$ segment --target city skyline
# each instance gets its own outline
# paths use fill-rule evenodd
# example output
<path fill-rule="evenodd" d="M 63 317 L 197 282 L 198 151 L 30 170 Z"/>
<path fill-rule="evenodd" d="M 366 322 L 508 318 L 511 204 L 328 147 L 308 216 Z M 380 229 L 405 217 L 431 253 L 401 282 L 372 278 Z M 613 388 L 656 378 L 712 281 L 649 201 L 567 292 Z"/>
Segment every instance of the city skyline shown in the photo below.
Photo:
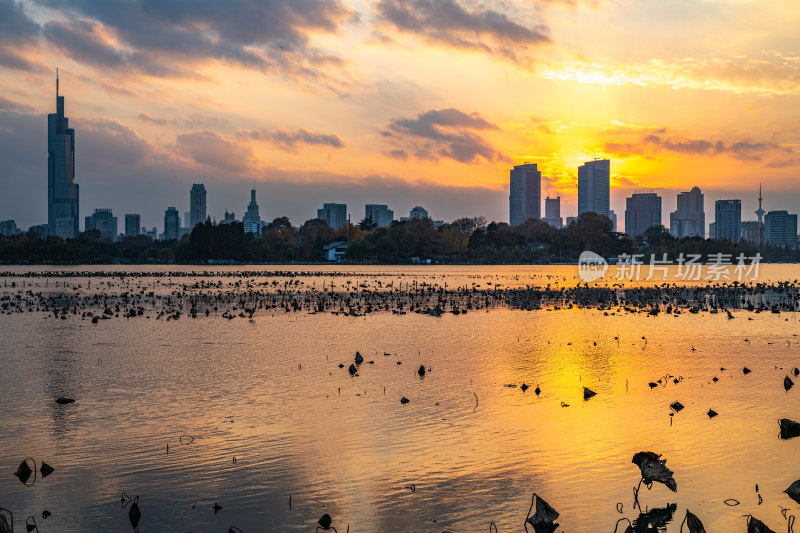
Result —
<path fill-rule="evenodd" d="M 800 200 L 796 186 L 800 79 L 794 33 L 800 19 L 799 10 L 780 2 L 681 2 L 650 6 L 594 2 L 511 2 L 481 7 L 463 0 L 401 4 L 394 1 L 313 0 L 306 11 L 284 0 L 245 11 L 240 4 L 198 10 L 166 0 L 159 15 L 137 2 L 101 10 L 94 4 L 1 1 L 5 32 L 0 60 L 5 91 L 0 102 L 0 154 L 6 163 L 1 186 L 16 193 L 0 198 L 0 213 L 26 227 L 45 220 L 41 122 L 52 109 L 52 82 L 58 65 L 78 141 L 76 170 L 86 217 L 95 206 L 140 213 L 150 227 L 165 206 L 151 206 L 148 196 L 155 189 L 174 206 L 195 181 L 217 192 L 207 207 L 210 214 L 245 208 L 239 200 L 255 178 L 264 213 L 279 212 L 298 222 L 315 206 L 340 196 L 350 204 L 384 203 L 401 213 L 420 203 L 443 219 L 475 215 L 503 221 L 507 210 L 506 168 L 525 161 L 537 162 L 543 175 L 543 195 L 561 196 L 563 214 L 577 213 L 577 166 L 596 157 L 613 159 L 611 209 L 622 214 L 626 197 L 637 188 L 655 189 L 665 200 L 663 212 L 675 210 L 672 194 L 697 183 L 709 199 L 742 198 L 744 212 L 754 211 L 753 176 L 770 192 L 771 208 L 791 210 Z M 594 32 L 598 25 L 609 29 L 614 38 Z M 146 27 L 163 39 L 147 39 Z M 628 42 L 643 42 L 632 52 Z"/>

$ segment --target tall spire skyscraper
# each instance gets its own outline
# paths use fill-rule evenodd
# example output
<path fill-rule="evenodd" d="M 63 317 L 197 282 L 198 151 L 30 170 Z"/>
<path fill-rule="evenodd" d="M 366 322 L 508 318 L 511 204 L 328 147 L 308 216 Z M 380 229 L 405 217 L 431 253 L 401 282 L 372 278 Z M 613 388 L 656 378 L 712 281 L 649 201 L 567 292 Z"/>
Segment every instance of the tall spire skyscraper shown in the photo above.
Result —
<path fill-rule="evenodd" d="M 762 188 L 760 183 L 759 188 L 759 196 L 758 200 L 759 202 L 759 206 L 755 213 L 757 215 L 758 219 L 758 223 L 761 224 L 763 223 L 763 217 L 765 213 L 765 210 L 763 210 L 762 205 Z"/>
<path fill-rule="evenodd" d="M 59 80 L 57 71 L 57 109 L 55 114 L 48 114 L 48 235 L 61 237 L 63 239 L 72 239 L 77 237 L 79 232 L 79 187 L 75 182 L 75 158 L 74 129 L 68 127 L 68 118 L 64 116 L 64 97 L 59 95 Z"/>

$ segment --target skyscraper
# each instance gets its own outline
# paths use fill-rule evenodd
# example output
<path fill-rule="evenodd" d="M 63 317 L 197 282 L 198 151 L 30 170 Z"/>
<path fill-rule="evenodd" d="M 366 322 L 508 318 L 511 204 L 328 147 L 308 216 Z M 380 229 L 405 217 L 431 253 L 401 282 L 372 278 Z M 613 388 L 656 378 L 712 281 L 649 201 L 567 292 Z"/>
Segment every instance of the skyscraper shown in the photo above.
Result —
<path fill-rule="evenodd" d="M 759 187 L 759 196 L 758 198 L 759 206 L 755 213 L 757 215 L 758 221 L 759 223 L 763 223 L 763 219 L 765 212 L 765 211 L 762 207 L 762 188 L 760 184 Z"/>
<path fill-rule="evenodd" d="M 256 201 L 256 189 L 251 189 L 251 199 L 243 219 L 244 229 L 246 233 L 251 233 L 257 235 L 261 233 L 262 223 L 259 212 L 259 207 Z"/>
<path fill-rule="evenodd" d="M 113 216 L 111 209 L 95 209 L 93 215 L 85 217 L 85 231 L 97 230 L 101 233 L 101 237 L 113 241 L 117 239 L 118 218 Z"/>
<path fill-rule="evenodd" d="M 125 214 L 125 237 L 132 237 L 140 235 L 141 231 L 141 218 L 139 214 Z"/>
<path fill-rule="evenodd" d="M 180 216 L 176 207 L 168 207 L 165 213 L 164 222 L 164 240 L 169 240 L 178 239 L 180 230 Z"/>
<path fill-rule="evenodd" d="M 537 219 L 541 218 L 541 173 L 535 164 L 526 163 L 521 165 L 516 165 L 510 172 L 509 215 L 509 222 L 511 226 L 519 225 L 531 218 Z"/>
<path fill-rule="evenodd" d="M 798 237 L 797 232 L 797 214 L 790 214 L 786 211 L 769 211 L 764 218 L 764 232 L 766 244 L 770 246 L 789 249 L 796 249 Z"/>
<path fill-rule="evenodd" d="M 673 236 L 679 239 L 684 237 L 705 236 L 705 227 L 704 196 L 699 188 L 695 186 L 688 192 L 682 192 L 677 195 L 677 210 L 670 213 L 670 231 Z"/>
<path fill-rule="evenodd" d="M 589 211 L 608 216 L 610 207 L 610 160 L 595 160 L 582 164 L 578 170 L 578 215 Z"/>
<path fill-rule="evenodd" d="M 75 182 L 75 153 L 74 129 L 68 127 L 68 118 L 64 116 L 64 97 L 59 95 L 59 81 L 57 73 L 57 113 L 48 115 L 48 235 L 52 235 L 67 239 L 76 238 L 79 232 L 79 186 Z"/>
<path fill-rule="evenodd" d="M 317 218 L 325 220 L 328 225 L 335 230 L 337 229 L 347 222 L 347 208 L 346 204 L 332 203 L 324 203 L 323 208 L 317 210 Z"/>
<path fill-rule="evenodd" d="M 562 218 L 560 214 L 560 197 L 551 198 L 548 196 L 545 200 L 545 214 L 544 221 L 550 225 L 558 229 L 561 229 L 563 224 Z"/>
<path fill-rule="evenodd" d="M 203 184 L 193 184 L 193 185 L 190 191 L 190 223 L 188 227 L 190 231 L 199 223 L 204 223 L 207 217 L 206 200 L 206 190 Z"/>
<path fill-rule="evenodd" d="M 715 203 L 715 239 L 726 239 L 734 243 L 738 242 L 740 237 L 741 209 L 741 200 L 717 200 Z"/>
<path fill-rule="evenodd" d="M 651 227 L 661 225 L 661 198 L 655 193 L 634 193 L 632 196 L 626 199 L 625 224 L 625 233 L 633 237 L 638 237 L 644 234 L 645 231 Z"/>
<path fill-rule="evenodd" d="M 389 226 L 394 219 L 394 215 L 393 210 L 389 209 L 388 205 L 380 204 L 366 204 L 365 209 L 365 218 L 370 219 L 379 227 Z"/>

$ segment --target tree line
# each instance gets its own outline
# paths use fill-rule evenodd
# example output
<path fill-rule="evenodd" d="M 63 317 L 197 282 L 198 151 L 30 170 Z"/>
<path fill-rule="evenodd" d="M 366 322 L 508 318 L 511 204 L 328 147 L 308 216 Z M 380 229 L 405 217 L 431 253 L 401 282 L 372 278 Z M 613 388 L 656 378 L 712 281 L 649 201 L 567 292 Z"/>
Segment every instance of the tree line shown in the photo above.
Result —
<path fill-rule="evenodd" d="M 589 250 L 608 258 L 628 254 L 656 254 L 659 259 L 665 252 L 672 260 L 681 253 L 701 254 L 705 260 L 709 254 L 728 253 L 735 257 L 742 253 L 749 257 L 759 252 L 765 260 L 796 261 L 800 256 L 799 251 L 732 243 L 724 240 L 710 240 L 699 237 L 676 239 L 662 226 L 651 227 L 638 241 L 614 230 L 610 218 L 588 211 L 567 227 L 558 229 L 540 220 L 530 219 L 517 227 L 501 222 L 488 223 L 484 217 L 461 218 L 436 228 L 430 219 L 395 221 L 390 226 L 378 227 L 369 218 L 333 229 L 322 219 L 310 219 L 296 229 L 286 217 L 279 217 L 264 226 L 259 235 L 245 233 L 242 222 L 218 223 L 209 220 L 199 224 L 179 240 L 155 241 L 146 236 L 125 237 L 116 243 L 102 238 L 98 230 L 83 231 L 76 239 L 64 241 L 57 237 L 40 239 L 30 234 L 11 237 L 0 236 L 0 263 L 164 263 L 199 264 L 219 262 L 260 263 L 326 262 L 326 245 L 338 242 L 346 243 L 345 259 L 350 261 L 395 264 L 418 262 L 493 264 L 522 264 L 575 262 L 582 251 Z"/>

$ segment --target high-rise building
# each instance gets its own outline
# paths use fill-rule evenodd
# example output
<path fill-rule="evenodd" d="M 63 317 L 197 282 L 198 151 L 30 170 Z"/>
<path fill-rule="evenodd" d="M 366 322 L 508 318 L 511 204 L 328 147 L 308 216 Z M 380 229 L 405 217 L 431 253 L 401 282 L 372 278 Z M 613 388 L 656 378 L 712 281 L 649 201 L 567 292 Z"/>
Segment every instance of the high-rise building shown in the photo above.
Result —
<path fill-rule="evenodd" d="M 566 217 L 565 226 L 566 227 L 568 227 L 573 224 L 577 222 L 578 218 L 577 216 L 572 216 L 570 217 Z"/>
<path fill-rule="evenodd" d="M 125 237 L 132 237 L 137 236 L 141 234 L 141 218 L 139 214 L 125 214 Z"/>
<path fill-rule="evenodd" d="M 416 206 L 410 210 L 409 220 L 420 220 L 429 218 L 429 214 L 427 210 L 420 206 Z"/>
<path fill-rule="evenodd" d="M 716 222 L 711 222 L 709 225 L 709 232 L 708 239 L 712 240 L 716 239 Z"/>
<path fill-rule="evenodd" d="M 677 210 L 670 213 L 670 231 L 673 236 L 679 239 L 686 237 L 705 237 L 705 227 L 704 196 L 699 188 L 695 186 L 689 192 L 680 192 L 677 196 Z"/>
<path fill-rule="evenodd" d="M 370 219 L 379 227 L 388 226 L 391 224 L 394 219 L 394 215 L 393 210 L 389 209 L 388 205 L 380 204 L 366 204 L 365 209 L 365 218 Z"/>
<path fill-rule="evenodd" d="M 545 200 L 545 214 L 544 221 L 550 225 L 558 229 L 561 229 L 563 225 L 563 221 L 560 212 L 560 197 L 551 198 L 548 196 Z"/>
<path fill-rule="evenodd" d="M 11 237 L 16 236 L 22 233 L 21 231 L 17 226 L 15 220 L 7 220 L 3 221 L 0 221 L 0 234 L 7 237 Z"/>
<path fill-rule="evenodd" d="M 176 207 L 168 207 L 165 213 L 164 222 L 164 232 L 163 234 L 164 240 L 173 240 L 179 238 L 180 226 L 180 216 Z"/>
<path fill-rule="evenodd" d="M 68 127 L 68 119 L 64 114 L 64 97 L 59 95 L 59 81 L 57 73 L 57 113 L 48 115 L 48 235 L 52 235 L 67 239 L 76 238 L 79 232 L 79 186 L 75 182 L 75 130 Z"/>
<path fill-rule="evenodd" d="M 610 160 L 595 160 L 582 164 L 578 170 L 578 214 L 590 211 L 607 216 L 609 215 L 610 205 Z"/>
<path fill-rule="evenodd" d="M 764 218 L 764 236 L 767 245 L 774 247 L 790 249 L 796 249 L 798 237 L 797 230 L 797 214 L 790 214 L 786 211 L 769 211 Z"/>
<path fill-rule="evenodd" d="M 224 219 L 219 223 L 224 224 L 228 224 L 236 221 L 235 213 L 231 212 L 227 212 L 227 208 L 224 215 Z"/>
<path fill-rule="evenodd" d="M 509 223 L 513 226 L 519 225 L 531 218 L 541 219 L 541 172 L 537 169 L 537 164 L 526 163 L 521 165 L 516 165 L 510 172 L 509 215 Z"/>
<path fill-rule="evenodd" d="M 346 204 L 332 203 L 324 203 L 323 208 L 317 210 L 317 218 L 324 220 L 332 229 L 338 229 L 347 222 L 347 208 Z"/>
<path fill-rule="evenodd" d="M 740 226 L 740 241 L 757 246 L 762 246 L 764 242 L 764 223 L 756 221 L 741 221 Z"/>
<path fill-rule="evenodd" d="M 204 223 L 207 217 L 206 200 L 206 190 L 203 184 L 193 184 L 193 185 L 190 191 L 190 223 L 187 227 L 191 230 L 199 223 Z"/>
<path fill-rule="evenodd" d="M 612 230 L 613 232 L 617 232 L 617 216 L 614 210 L 610 210 L 608 216 L 608 217 L 611 221 L 612 225 Z"/>
<path fill-rule="evenodd" d="M 655 193 L 634 193 L 632 196 L 626 199 L 625 226 L 625 233 L 633 237 L 638 237 L 644 234 L 646 230 L 651 227 L 661 225 L 661 198 Z"/>
<path fill-rule="evenodd" d="M 251 199 L 243 219 L 245 233 L 260 234 L 263 226 L 260 216 L 258 203 L 256 201 L 256 189 L 251 189 Z"/>
<path fill-rule="evenodd" d="M 153 241 L 157 240 L 158 236 L 157 227 L 154 227 L 150 230 L 145 229 L 147 228 L 142 228 L 142 235 L 144 235 L 151 238 Z"/>
<path fill-rule="evenodd" d="M 740 236 L 741 210 L 741 200 L 717 200 L 715 203 L 715 238 L 720 240 L 725 239 L 733 243 L 739 242 Z"/>
<path fill-rule="evenodd" d="M 85 231 L 97 230 L 101 233 L 101 237 L 107 239 L 114 241 L 117 239 L 118 218 L 113 216 L 111 209 L 95 209 L 93 215 L 85 217 Z"/>

